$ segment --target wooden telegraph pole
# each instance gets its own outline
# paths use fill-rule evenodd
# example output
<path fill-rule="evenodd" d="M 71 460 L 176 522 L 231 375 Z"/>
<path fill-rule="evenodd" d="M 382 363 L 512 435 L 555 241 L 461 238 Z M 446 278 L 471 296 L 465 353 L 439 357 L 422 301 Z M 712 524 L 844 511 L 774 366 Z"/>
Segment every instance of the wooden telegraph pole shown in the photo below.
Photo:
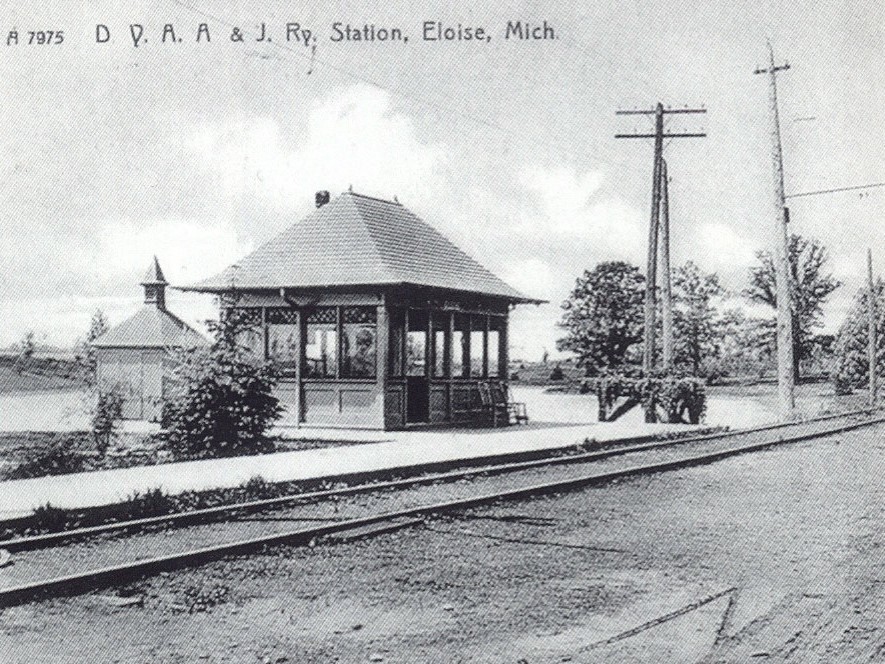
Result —
<path fill-rule="evenodd" d="M 665 189 L 662 174 L 666 169 L 663 158 L 663 139 L 706 137 L 706 133 L 664 133 L 664 119 L 666 114 L 683 114 L 706 113 L 706 109 L 679 109 L 665 108 L 658 102 L 653 110 L 617 110 L 616 115 L 653 115 L 655 119 L 654 133 L 616 134 L 614 138 L 654 139 L 654 149 L 652 187 L 652 199 L 648 243 L 645 299 L 644 304 L 644 329 L 643 372 L 647 377 L 655 370 L 655 328 L 656 322 L 658 239 L 660 228 L 660 218 L 662 202 L 662 193 Z M 656 421 L 655 413 L 650 407 L 646 412 L 645 419 L 647 423 Z M 669 227 L 667 231 L 665 252 L 669 264 Z M 669 265 L 666 265 L 665 280 L 669 297 Z M 668 357 L 672 362 L 672 352 Z"/>
<path fill-rule="evenodd" d="M 872 254 L 871 249 L 868 249 L 867 256 L 867 275 L 868 279 L 867 302 L 868 328 L 868 351 L 869 373 L 869 404 L 871 408 L 875 408 L 877 403 L 877 342 L 876 319 L 876 296 L 873 278 L 872 259 Z"/>
<path fill-rule="evenodd" d="M 789 263 L 789 239 L 787 227 L 788 217 L 784 187 L 783 159 L 777 96 L 776 73 L 790 68 L 788 63 L 776 67 L 773 49 L 769 41 L 768 45 L 770 60 L 768 69 L 756 68 L 754 74 L 769 74 L 769 94 L 771 121 L 772 162 L 774 186 L 773 211 L 776 221 L 776 230 L 773 235 L 775 248 L 775 270 L 777 314 L 778 390 L 780 415 L 784 420 L 791 415 L 795 407 L 795 394 L 793 352 L 793 311 Z"/>
<path fill-rule="evenodd" d="M 654 335 L 656 324 L 656 277 L 661 188 L 661 164 L 662 164 L 664 116 L 662 103 L 658 103 L 655 110 L 654 158 L 653 163 L 652 190 L 652 198 L 647 255 L 647 277 L 644 306 L 644 333 L 643 370 L 646 375 L 650 375 L 654 368 L 655 362 L 655 342 Z"/>
<path fill-rule="evenodd" d="M 673 368 L 673 320 L 670 251 L 669 198 L 668 187 L 667 161 L 661 158 L 661 219 L 660 242 L 662 321 L 662 363 L 664 371 L 669 373 Z"/>

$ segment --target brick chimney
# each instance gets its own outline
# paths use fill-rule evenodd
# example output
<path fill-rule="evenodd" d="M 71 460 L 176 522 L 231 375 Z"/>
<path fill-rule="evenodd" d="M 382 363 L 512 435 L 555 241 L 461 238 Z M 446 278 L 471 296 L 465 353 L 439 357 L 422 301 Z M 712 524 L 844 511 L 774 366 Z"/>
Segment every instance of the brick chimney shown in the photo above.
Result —
<path fill-rule="evenodd" d="M 316 208 L 320 208 L 324 205 L 330 202 L 330 192 L 326 190 L 316 191 L 315 200 Z"/>

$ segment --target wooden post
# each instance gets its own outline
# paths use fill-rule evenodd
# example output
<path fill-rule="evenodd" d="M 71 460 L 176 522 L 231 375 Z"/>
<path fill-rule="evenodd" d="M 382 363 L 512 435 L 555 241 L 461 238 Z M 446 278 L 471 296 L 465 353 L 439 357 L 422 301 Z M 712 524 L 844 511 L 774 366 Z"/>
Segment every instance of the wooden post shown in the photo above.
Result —
<path fill-rule="evenodd" d="M 666 160 L 661 158 L 661 186 L 662 190 L 661 205 L 661 222 L 660 239 L 662 319 L 662 344 L 663 348 L 662 361 L 664 372 L 670 372 L 673 368 L 673 321 L 670 252 L 669 200 L 668 191 L 668 176 Z"/>
<path fill-rule="evenodd" d="M 508 314 L 500 321 L 499 338 L 499 356 L 498 360 L 499 366 L 499 376 L 509 385 L 510 380 L 509 359 L 509 341 L 508 337 L 509 315 L 509 309 Z"/>
<path fill-rule="evenodd" d="M 454 348 L 455 328 L 455 312 L 449 311 L 447 320 L 449 331 L 447 343 L 448 362 L 446 368 L 448 381 L 448 418 L 450 422 L 455 421 L 454 404 L 454 390 L 456 377 L 453 370 L 454 362 L 454 352 L 461 352 L 461 348 Z"/>
<path fill-rule="evenodd" d="M 295 368 L 296 402 L 296 428 L 299 427 L 304 420 L 304 406 L 302 376 L 302 369 L 306 359 L 306 339 L 304 321 L 301 309 L 295 309 L 296 320 L 297 338 L 298 357 Z"/>
<path fill-rule="evenodd" d="M 484 327 L 483 332 L 483 377 L 488 379 L 489 375 L 488 339 L 489 333 L 489 314 L 483 314 Z"/>
<path fill-rule="evenodd" d="M 652 201 L 649 230 L 648 243 L 644 319 L 644 342 L 643 369 L 646 376 L 650 376 L 655 369 L 656 285 L 657 251 L 661 194 L 661 168 L 663 144 L 663 119 L 664 115 L 662 103 L 657 103 L 655 115 L 655 138 L 654 151 Z M 654 405 L 650 404 L 646 409 L 645 422 L 656 422 L 656 416 Z"/>
<path fill-rule="evenodd" d="M 872 258 L 871 248 L 867 250 L 867 266 L 868 288 L 867 298 L 868 332 L 869 390 L 869 404 L 871 408 L 875 408 L 877 403 L 877 341 L 876 318 L 876 293 L 873 279 Z"/>
<path fill-rule="evenodd" d="M 380 418 L 383 430 L 388 428 L 387 415 L 387 392 L 389 337 L 389 319 L 386 304 L 383 299 L 381 304 L 376 307 L 376 368 L 377 388 L 380 394 Z"/>

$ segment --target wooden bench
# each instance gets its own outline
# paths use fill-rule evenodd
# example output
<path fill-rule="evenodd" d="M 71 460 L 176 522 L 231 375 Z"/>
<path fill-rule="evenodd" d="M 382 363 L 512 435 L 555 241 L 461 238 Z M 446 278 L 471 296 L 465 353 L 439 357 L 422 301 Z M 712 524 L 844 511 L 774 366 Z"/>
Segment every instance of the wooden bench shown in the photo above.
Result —
<path fill-rule="evenodd" d="M 490 381 L 478 382 L 478 386 L 483 409 L 487 414 L 491 421 L 492 427 L 497 427 L 501 421 L 505 426 L 510 424 L 509 411 L 506 400 L 500 400 L 500 391 L 495 389 Z"/>
<path fill-rule="evenodd" d="M 491 421 L 493 427 L 497 427 L 500 423 L 504 425 L 528 423 L 526 403 L 513 401 L 506 386 L 499 381 L 485 381 L 478 384 L 483 409 Z"/>
<path fill-rule="evenodd" d="M 509 423 L 522 424 L 528 422 L 528 418 L 526 406 L 525 402 L 517 402 L 513 400 L 510 392 L 509 387 L 500 382 L 490 382 L 491 393 L 493 401 L 497 404 L 503 405 L 506 410 Z"/>

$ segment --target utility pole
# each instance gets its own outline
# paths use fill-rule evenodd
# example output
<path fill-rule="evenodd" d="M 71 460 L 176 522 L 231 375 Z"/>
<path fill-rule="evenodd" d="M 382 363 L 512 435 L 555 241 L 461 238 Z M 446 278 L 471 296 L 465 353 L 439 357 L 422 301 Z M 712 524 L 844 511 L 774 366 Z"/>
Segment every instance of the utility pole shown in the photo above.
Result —
<path fill-rule="evenodd" d="M 773 235 L 775 248 L 775 268 L 777 316 L 778 388 L 780 416 L 785 419 L 791 415 L 795 407 L 795 390 L 793 332 L 793 309 L 790 279 L 789 256 L 789 238 L 787 224 L 789 219 L 784 188 L 783 156 L 779 120 L 776 73 L 790 68 L 790 64 L 776 65 L 773 49 L 770 42 L 768 42 L 770 60 L 768 69 L 756 68 L 754 74 L 769 74 L 769 95 L 771 119 L 771 150 L 774 187 L 773 214 L 776 220 L 776 230 Z"/>
<path fill-rule="evenodd" d="M 670 255 L 669 195 L 668 190 L 668 176 L 666 159 L 661 158 L 661 208 L 660 253 L 662 315 L 662 362 L 664 372 L 670 372 L 673 368 L 673 318 Z"/>
<path fill-rule="evenodd" d="M 655 360 L 655 342 L 654 335 L 656 324 L 656 277 L 661 189 L 661 161 L 662 163 L 664 117 L 662 104 L 658 103 L 655 110 L 655 126 L 653 172 L 652 181 L 652 197 L 647 255 L 646 287 L 644 305 L 644 326 L 643 371 L 647 377 L 654 370 Z"/>
<path fill-rule="evenodd" d="M 666 170 L 663 160 L 664 139 L 705 137 L 706 133 L 673 133 L 664 131 L 664 119 L 666 114 L 687 114 L 706 113 L 706 109 L 697 109 L 683 108 L 679 109 L 665 108 L 659 101 L 653 110 L 618 110 L 615 115 L 653 115 L 655 119 L 654 133 L 616 134 L 615 138 L 645 139 L 654 138 L 653 174 L 652 179 L 652 197 L 647 258 L 646 285 L 644 308 L 644 329 L 643 372 L 647 377 L 655 370 L 655 326 L 656 322 L 658 239 L 660 227 L 660 217 L 663 185 L 661 172 Z M 655 414 L 650 408 L 646 413 L 646 422 L 656 422 Z M 669 283 L 669 266 L 666 267 L 665 281 Z M 666 239 L 667 245 L 666 252 L 669 259 L 669 232 Z"/>
<path fill-rule="evenodd" d="M 867 264 L 868 290 L 867 294 L 868 334 L 869 387 L 869 402 L 870 408 L 875 408 L 877 403 L 877 341 L 876 318 L 876 296 L 873 278 L 872 259 L 872 254 L 871 249 L 868 249 L 867 256 Z"/>

